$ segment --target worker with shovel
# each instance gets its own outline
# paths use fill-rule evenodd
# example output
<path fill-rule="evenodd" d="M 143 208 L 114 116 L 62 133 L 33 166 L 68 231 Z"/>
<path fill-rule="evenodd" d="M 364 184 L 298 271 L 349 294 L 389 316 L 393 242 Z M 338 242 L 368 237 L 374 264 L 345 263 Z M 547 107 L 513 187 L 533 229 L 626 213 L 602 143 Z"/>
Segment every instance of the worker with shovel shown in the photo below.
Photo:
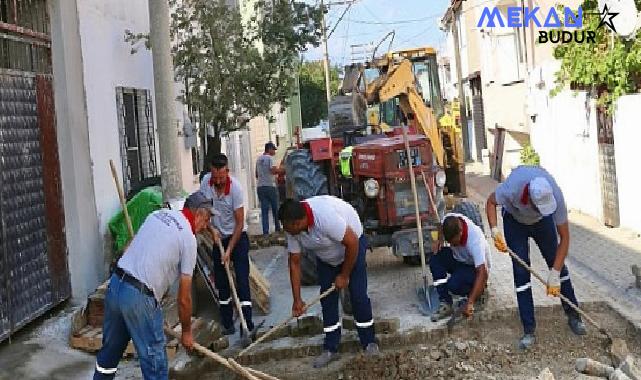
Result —
<path fill-rule="evenodd" d="M 197 244 L 195 234 L 208 228 L 211 215 L 212 202 L 199 191 L 190 195 L 186 200 L 182 211 L 158 210 L 148 216 L 121 258 L 112 274 L 105 299 L 102 347 L 97 355 L 94 379 L 114 379 L 118 364 L 131 338 L 139 358 L 144 379 L 168 379 L 167 358 L 165 348 L 165 335 L 163 331 L 163 313 L 160 305 L 161 299 L 172 283 L 179 278 L 178 302 L 180 319 L 182 326 L 181 343 L 190 350 L 194 343 L 191 330 L 191 316 L 192 312 L 191 293 L 192 275 L 195 267 L 197 254 Z"/>
<path fill-rule="evenodd" d="M 439 309 L 432 317 L 433 323 L 453 314 L 453 304 L 452 294 L 464 297 L 462 306 L 462 314 L 471 319 L 474 312 L 474 305 L 484 292 L 488 277 L 489 266 L 489 246 L 481 228 L 463 214 L 449 213 L 444 216 L 439 237 L 434 243 L 433 252 L 439 252 L 430 259 L 430 267 L 436 288 L 439 295 L 440 303 Z M 448 242 L 449 246 L 442 246 L 442 239 Z"/>
<path fill-rule="evenodd" d="M 350 204 L 334 196 L 316 196 L 303 201 L 286 200 L 279 209 L 279 217 L 286 232 L 289 255 L 290 278 L 294 300 L 292 310 L 294 316 L 301 316 L 306 308 L 301 296 L 300 285 L 301 273 L 300 262 L 302 249 L 313 251 L 317 259 L 317 270 L 322 293 L 331 287 L 333 282 L 337 289 L 349 289 L 355 323 L 361 345 L 367 355 L 376 355 L 379 351 L 375 338 L 374 325 L 370 300 L 367 293 L 367 275 L 365 258 L 367 243 L 358 214 Z M 323 353 L 314 360 L 314 367 L 319 368 L 338 358 L 338 350 L 341 334 L 341 322 L 339 314 L 339 292 L 333 292 L 321 300 L 325 336 Z"/>
<path fill-rule="evenodd" d="M 229 175 L 228 160 L 224 154 L 217 154 L 212 158 L 211 167 L 211 172 L 205 175 L 201 183 L 201 190 L 208 198 L 213 200 L 214 212 L 212 219 L 213 226 L 220 234 L 224 253 L 215 244 L 212 252 L 214 267 L 214 281 L 219 293 L 220 312 L 225 335 L 233 335 L 236 331 L 233 319 L 233 310 L 232 297 L 229 281 L 234 280 L 228 278 L 226 267 L 231 261 L 234 268 L 238 294 L 244 320 L 251 337 L 246 337 L 247 332 L 241 330 L 241 336 L 245 340 L 254 339 L 256 332 L 252 319 L 252 305 L 250 291 L 249 240 L 246 232 L 247 228 L 244 215 L 243 192 L 239 181 Z"/>
<path fill-rule="evenodd" d="M 512 171 L 505 181 L 488 198 L 486 208 L 487 216 L 496 248 L 502 252 L 513 251 L 513 253 L 530 267 L 529 250 L 529 238 L 533 239 L 539 248 L 547 264 L 549 271 L 546 287 L 547 294 L 551 296 L 563 295 L 575 305 L 578 305 L 570 279 L 568 270 L 564 263 L 568 252 L 570 239 L 567 210 L 562 192 L 554 179 L 545 169 L 534 166 L 520 166 Z M 520 316 L 525 333 L 519 342 L 520 349 L 527 349 L 535 343 L 535 330 L 536 326 L 530 278 L 530 271 L 513 258 L 514 285 L 516 290 Z M 586 335 L 586 329 L 578 312 L 564 302 L 561 303 L 567 316 L 570 329 L 577 335 Z M 506 241 L 497 226 L 496 205 L 502 205 L 503 227 Z"/>

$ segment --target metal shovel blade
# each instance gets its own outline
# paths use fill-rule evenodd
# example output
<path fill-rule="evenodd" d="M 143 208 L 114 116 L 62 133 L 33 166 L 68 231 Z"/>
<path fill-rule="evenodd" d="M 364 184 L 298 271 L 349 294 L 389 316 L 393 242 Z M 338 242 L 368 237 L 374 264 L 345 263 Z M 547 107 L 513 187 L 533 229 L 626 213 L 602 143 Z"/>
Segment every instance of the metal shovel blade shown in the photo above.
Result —
<path fill-rule="evenodd" d="M 417 288 L 418 304 L 419 311 L 425 316 L 430 316 L 434 314 L 438 309 L 440 304 L 439 297 L 437 291 L 435 287 L 430 284 L 427 288 L 427 292 L 425 287 L 421 287 Z"/>

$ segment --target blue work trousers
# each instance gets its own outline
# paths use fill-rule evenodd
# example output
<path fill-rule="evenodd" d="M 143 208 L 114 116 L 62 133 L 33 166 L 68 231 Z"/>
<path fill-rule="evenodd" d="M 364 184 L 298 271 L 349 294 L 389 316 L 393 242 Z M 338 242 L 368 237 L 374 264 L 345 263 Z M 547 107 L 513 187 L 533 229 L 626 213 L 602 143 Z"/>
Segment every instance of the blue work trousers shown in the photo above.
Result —
<path fill-rule="evenodd" d="M 367 279 L 366 260 L 367 240 L 364 235 L 359 238 L 359 249 L 357 259 L 351 273 L 348 286 L 355 323 L 361 345 L 365 349 L 369 343 L 375 343 L 375 336 L 371 303 L 367 293 Z M 341 336 L 341 321 L 339 315 L 339 293 L 335 291 L 321 300 L 325 338 L 324 343 L 324 349 L 333 352 L 337 352 Z M 330 288 L 341 271 L 343 265 L 333 266 L 317 259 L 317 270 L 322 293 Z"/>
<path fill-rule="evenodd" d="M 257 194 L 259 199 L 261 211 L 261 217 L 263 233 L 265 235 L 269 235 L 269 211 L 271 209 L 275 227 L 275 231 L 280 231 L 280 226 L 278 218 L 278 214 L 279 200 L 277 188 L 274 186 L 259 186 L 257 189 Z"/>
<path fill-rule="evenodd" d="M 145 294 L 139 289 L 114 274 L 111 277 L 104 303 L 104 314 L 102 347 L 97 355 L 96 365 L 93 380 L 114 379 L 118 364 L 131 338 L 138 356 L 144 380 L 168 379 L 168 373 L 167 358 L 165 348 L 166 339 L 163 330 L 163 316 L 161 307 L 154 297 Z"/>
<path fill-rule="evenodd" d="M 254 326 L 252 320 L 252 305 L 250 292 L 249 275 L 250 270 L 249 263 L 249 240 L 246 232 L 243 232 L 238 241 L 231 254 L 231 260 L 235 274 L 236 280 L 236 288 L 245 320 L 249 330 L 253 330 Z M 229 282 L 225 268 L 221 262 L 221 253 L 216 245 L 212 251 L 214 270 L 214 281 L 218 292 L 220 303 L 221 322 L 224 328 L 228 329 L 233 326 L 233 311 L 234 307 Z M 223 245 L 226 250 L 231 237 L 227 237 L 223 239 Z"/>
<path fill-rule="evenodd" d="M 440 301 L 452 305 L 452 298 L 451 294 L 467 297 L 471 291 L 475 281 L 476 275 L 474 266 L 466 264 L 456 260 L 453 256 L 453 250 L 449 247 L 442 247 L 430 260 L 430 266 L 435 286 L 439 295 Z"/>
<path fill-rule="evenodd" d="M 530 265 L 529 250 L 529 238 L 533 238 L 546 262 L 549 269 L 554 263 L 558 246 L 558 241 L 556 225 L 551 215 L 543 218 L 538 222 L 532 225 L 526 225 L 519 222 L 509 213 L 503 210 L 503 225 L 507 245 L 517 256 Z M 536 328 L 532 293 L 530 272 L 513 259 L 512 262 L 513 266 L 514 284 L 516 291 L 520 316 L 525 334 L 533 334 Z M 561 294 L 578 306 L 577 300 L 571 282 L 567 267 L 564 265 L 560 273 L 561 281 Z M 568 317 L 578 317 L 577 313 L 568 305 L 562 302 L 563 309 Z"/>

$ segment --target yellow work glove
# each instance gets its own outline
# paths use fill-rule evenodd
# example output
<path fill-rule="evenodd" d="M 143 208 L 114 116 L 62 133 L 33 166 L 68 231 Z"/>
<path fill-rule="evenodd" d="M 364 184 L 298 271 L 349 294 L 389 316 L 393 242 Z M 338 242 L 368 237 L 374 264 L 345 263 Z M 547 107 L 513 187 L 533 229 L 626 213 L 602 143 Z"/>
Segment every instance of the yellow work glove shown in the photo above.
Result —
<path fill-rule="evenodd" d="M 553 268 L 552 268 L 549 273 L 547 282 L 546 287 L 546 294 L 549 296 L 559 297 L 560 293 L 560 272 Z"/>
<path fill-rule="evenodd" d="M 495 246 L 498 251 L 504 253 L 508 251 L 508 248 L 502 233 L 501 233 L 497 227 L 493 227 L 491 230 Z"/>

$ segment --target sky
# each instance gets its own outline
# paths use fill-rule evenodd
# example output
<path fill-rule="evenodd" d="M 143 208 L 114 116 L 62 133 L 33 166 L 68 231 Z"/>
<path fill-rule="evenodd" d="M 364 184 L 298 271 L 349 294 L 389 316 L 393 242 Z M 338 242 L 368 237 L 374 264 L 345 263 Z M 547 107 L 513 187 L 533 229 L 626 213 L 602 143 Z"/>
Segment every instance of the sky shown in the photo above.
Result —
<path fill-rule="evenodd" d="M 337 21 L 347 7 L 346 5 L 331 5 L 326 17 L 329 32 L 333 31 L 328 43 L 331 65 L 343 66 L 350 63 L 352 55 L 351 45 L 364 44 L 370 44 L 376 45 L 390 32 L 395 31 L 392 50 L 425 46 L 430 46 L 438 49 L 444 42 L 444 35 L 439 29 L 439 22 L 448 6 L 450 0 L 356 0 L 338 24 Z M 306 51 L 303 56 L 305 60 L 315 60 L 322 59 L 322 46 Z M 390 40 L 389 36 L 379 47 L 375 55 L 379 56 L 387 51 Z M 311 3 L 317 3 L 317 0 L 306 0 Z M 337 0 L 325 0 L 331 3 Z"/>

